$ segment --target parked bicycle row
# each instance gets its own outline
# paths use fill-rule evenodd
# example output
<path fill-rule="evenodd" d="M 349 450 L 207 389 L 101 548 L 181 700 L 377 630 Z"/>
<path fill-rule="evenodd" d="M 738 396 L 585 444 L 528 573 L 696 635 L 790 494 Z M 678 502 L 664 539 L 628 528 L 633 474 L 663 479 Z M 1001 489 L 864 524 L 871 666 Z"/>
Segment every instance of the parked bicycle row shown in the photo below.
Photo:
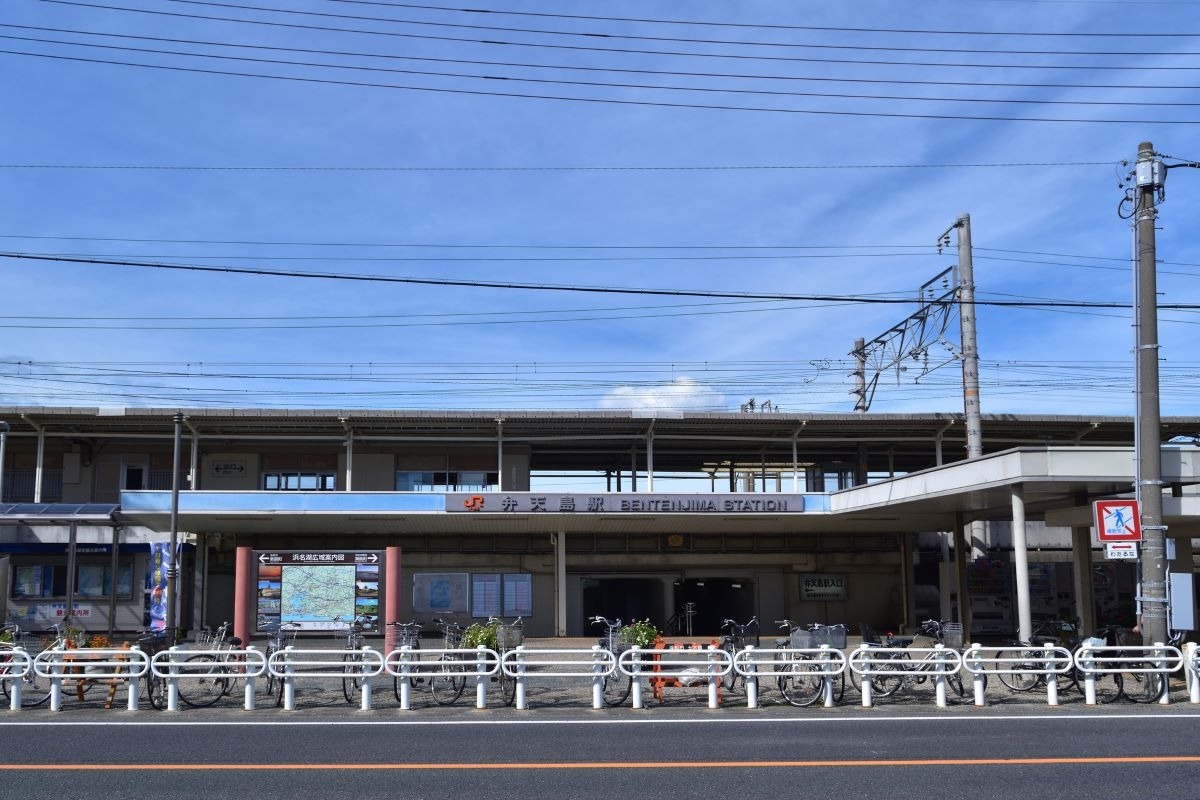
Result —
<path fill-rule="evenodd" d="M 471 687 L 476 707 L 487 707 L 489 695 L 506 705 L 526 706 L 526 689 L 533 684 L 591 692 L 593 706 L 645 705 L 647 692 L 661 702 L 669 689 L 704 689 L 711 707 L 730 702 L 740 687 L 747 705 L 757 707 L 764 692 L 777 691 L 782 701 L 798 706 L 841 703 L 847 682 L 861 695 L 864 706 L 906 692 L 932 688 L 935 702 L 944 704 L 951 693 L 962 697 L 970 685 L 975 704 L 987 703 L 988 681 L 994 677 L 1011 693 L 1046 690 L 1047 702 L 1056 703 L 1058 692 L 1077 690 L 1091 703 L 1128 699 L 1149 703 L 1167 698 L 1169 675 L 1184 671 L 1193 702 L 1200 702 L 1199 682 L 1194 679 L 1200 663 L 1193 646 L 1186 658 L 1176 647 L 1135 647 L 1090 640 L 1073 652 L 1060 645 L 950 648 L 936 640 L 945 638 L 944 624 L 930 619 L 921 627 L 934 643 L 929 647 L 914 647 L 909 637 L 867 642 L 849 652 L 797 636 L 798 628 L 783 620 L 790 634 L 771 649 L 748 644 L 732 651 L 717 646 L 687 648 L 627 646 L 614 636 L 621 624 L 596 617 L 606 632 L 593 649 L 531 649 L 521 646 L 520 624 L 496 623 L 494 645 L 464 646 L 454 626 L 444 625 L 443 648 L 422 648 L 411 627 L 398 631 L 397 648 L 385 653 L 363 645 L 361 630 L 348 629 L 344 649 L 299 648 L 285 631 L 275 631 L 266 649 L 219 644 L 218 636 L 185 649 L 161 647 L 162 638 L 147 636 L 130 648 L 53 648 L 34 655 L 17 646 L 0 654 L 0 683 L 12 709 L 49 704 L 57 710 L 73 689 L 80 700 L 91 685 L 127 685 L 130 708 L 135 708 L 143 691 L 153 708 L 206 707 L 241 691 L 244 708 L 268 704 L 294 709 L 297 684 L 340 687 L 344 700 L 370 709 L 375 694 L 390 688 L 401 708 L 412 708 L 415 692 L 427 689 L 436 705 L 458 703 Z"/>

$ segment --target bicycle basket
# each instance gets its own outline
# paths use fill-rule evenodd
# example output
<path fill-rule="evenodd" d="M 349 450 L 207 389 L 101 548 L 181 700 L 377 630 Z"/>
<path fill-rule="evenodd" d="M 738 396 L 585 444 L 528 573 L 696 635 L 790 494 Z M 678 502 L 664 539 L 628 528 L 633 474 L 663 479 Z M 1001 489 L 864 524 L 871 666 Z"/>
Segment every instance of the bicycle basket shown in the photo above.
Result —
<path fill-rule="evenodd" d="M 845 625 L 824 625 L 818 626 L 809 632 L 811 637 L 812 647 L 819 647 L 824 644 L 834 649 L 845 649 L 847 645 L 847 630 Z"/>
<path fill-rule="evenodd" d="M 802 629 L 795 629 L 790 633 L 789 644 L 790 649 L 809 649 L 814 647 L 812 632 Z"/>
<path fill-rule="evenodd" d="M 957 623 L 947 622 L 942 625 L 942 642 L 947 648 L 956 649 L 961 649 L 964 645 L 964 633 L 962 623 Z"/>
<path fill-rule="evenodd" d="M 507 624 L 502 624 L 497 627 L 497 646 L 502 650 L 506 650 L 513 649 L 521 645 L 523 640 L 523 626 Z"/>
<path fill-rule="evenodd" d="M 461 648 L 463 633 L 462 629 L 452 630 L 447 629 L 444 633 L 443 640 L 443 648 L 449 650 Z"/>

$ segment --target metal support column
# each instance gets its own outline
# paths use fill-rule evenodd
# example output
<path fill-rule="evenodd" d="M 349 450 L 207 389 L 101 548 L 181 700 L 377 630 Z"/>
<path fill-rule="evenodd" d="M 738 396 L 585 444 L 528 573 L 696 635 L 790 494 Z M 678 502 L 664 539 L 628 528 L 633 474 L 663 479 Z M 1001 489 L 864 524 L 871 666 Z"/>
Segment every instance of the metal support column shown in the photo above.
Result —
<path fill-rule="evenodd" d="M 553 543 L 555 550 L 554 566 L 555 572 L 555 635 L 561 637 L 567 636 L 567 596 L 565 531 L 560 531 L 553 535 Z"/>
<path fill-rule="evenodd" d="M 1081 623 L 1082 631 L 1090 632 L 1096 629 L 1096 620 L 1092 566 L 1091 530 L 1089 526 L 1073 526 L 1071 530 L 1072 544 L 1072 573 L 1077 616 Z"/>
<path fill-rule="evenodd" d="M 1023 487 L 1016 485 L 1011 488 L 1012 520 L 1012 541 L 1014 561 L 1018 632 L 1018 640 L 1029 643 L 1032 639 L 1032 619 L 1030 595 L 1026 523 Z"/>

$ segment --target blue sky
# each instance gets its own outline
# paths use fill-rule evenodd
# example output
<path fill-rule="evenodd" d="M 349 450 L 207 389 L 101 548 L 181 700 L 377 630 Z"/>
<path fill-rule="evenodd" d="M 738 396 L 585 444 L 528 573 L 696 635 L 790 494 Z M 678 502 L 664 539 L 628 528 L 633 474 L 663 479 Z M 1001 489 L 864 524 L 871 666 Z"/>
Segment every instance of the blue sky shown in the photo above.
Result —
<path fill-rule="evenodd" d="M 1200 70 L 1193 38 L 1131 34 L 1200 33 L 1200 4 L 967 0 L 910 4 L 866 0 L 837 3 L 483 2 L 490 15 L 383 2 L 114 0 L 101 4 L 6 0 L 0 8 L 0 142 L 0 250 L 13 253 L 345 275 L 729 293 L 907 297 L 957 259 L 953 246 L 938 256 L 932 245 L 962 212 L 972 217 L 978 299 L 1130 302 L 1130 225 L 1117 214 L 1122 180 L 1141 140 L 1180 160 L 1200 159 L 1194 103 Z M 916 310 L 916 305 L 763 301 L 317 279 L 1 258 L 8 313 L 0 370 L 0 404 L 82 406 L 372 408 L 673 408 L 734 411 L 751 397 L 790 412 L 853 410 L 850 350 L 856 337 L 875 338 Z M 1132 414 L 1132 335 L 1128 310 L 995 308 L 978 309 L 983 412 Z M 1158 239 L 1161 302 L 1196 303 L 1200 256 L 1193 225 L 1200 207 L 1200 170 L 1171 169 Z M 1198 319 L 1193 311 L 1162 312 L 1163 414 L 1196 414 Z M 955 362 L 920 378 L 914 368 L 881 376 L 872 411 L 961 411 L 960 373 Z M 403 74 L 381 69 L 489 75 L 494 79 Z M 486 93 L 569 96 L 580 101 L 492 95 Z M 827 96 L 833 94 L 919 97 L 915 100 Z M 947 350 L 931 349 L 931 364 L 948 361 Z M 690 91 L 613 85 L 693 86 Z"/>

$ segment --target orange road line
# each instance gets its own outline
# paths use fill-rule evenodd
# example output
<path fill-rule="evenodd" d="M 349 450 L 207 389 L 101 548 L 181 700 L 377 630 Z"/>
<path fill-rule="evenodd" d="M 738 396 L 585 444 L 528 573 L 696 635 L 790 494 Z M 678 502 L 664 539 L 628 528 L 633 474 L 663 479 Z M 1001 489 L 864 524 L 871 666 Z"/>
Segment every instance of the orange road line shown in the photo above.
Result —
<path fill-rule="evenodd" d="M 0 764 L 0 771 L 109 771 L 126 770 L 149 771 L 233 771 L 410 770 L 576 770 L 583 769 L 606 770 L 630 769 L 765 768 L 980 766 L 1076 765 L 1081 764 L 1133 764 L 1200 763 L 1200 755 L 1189 756 L 1042 757 L 1002 758 L 851 760 L 728 761 L 694 762 L 482 762 L 406 763 L 387 764 L 369 763 L 335 763 L 319 764 L 297 763 L 257 764 L 206 763 L 186 764 L 64 764 L 58 763 L 36 764 Z"/>

